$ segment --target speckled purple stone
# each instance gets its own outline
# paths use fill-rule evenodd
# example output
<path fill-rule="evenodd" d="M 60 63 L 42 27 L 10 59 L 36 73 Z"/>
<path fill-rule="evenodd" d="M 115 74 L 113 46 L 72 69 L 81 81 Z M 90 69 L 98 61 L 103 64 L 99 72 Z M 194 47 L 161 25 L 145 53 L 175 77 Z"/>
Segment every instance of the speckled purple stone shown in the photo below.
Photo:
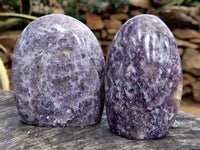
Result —
<path fill-rule="evenodd" d="M 104 101 L 104 59 L 101 47 L 93 33 L 82 23 L 71 17 L 63 15 L 57 15 L 48 15 L 37 19 L 29 24 L 23 31 L 18 40 L 14 51 L 13 62 L 13 73 L 12 80 L 14 93 L 16 100 L 19 113 L 22 119 L 25 123 L 40 126 L 52 126 L 56 127 L 75 126 L 82 126 L 95 124 L 99 122 L 101 117 Z"/>
<path fill-rule="evenodd" d="M 109 49 L 106 64 L 106 81 L 105 85 L 106 95 L 106 105 L 107 117 L 111 131 L 117 134 L 130 139 L 152 139 L 161 137 L 167 134 L 175 119 L 181 98 L 182 88 L 182 72 L 180 59 L 174 37 L 166 25 L 157 17 L 150 15 L 139 15 L 129 20 L 123 25 L 114 38 Z"/>

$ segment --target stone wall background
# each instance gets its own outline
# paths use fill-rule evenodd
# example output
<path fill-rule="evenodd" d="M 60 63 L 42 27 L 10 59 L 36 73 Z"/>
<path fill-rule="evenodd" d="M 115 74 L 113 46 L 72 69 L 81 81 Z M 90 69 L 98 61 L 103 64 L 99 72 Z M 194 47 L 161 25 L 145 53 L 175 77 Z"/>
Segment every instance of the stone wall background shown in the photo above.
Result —
<path fill-rule="evenodd" d="M 183 75 L 183 96 L 191 95 L 193 100 L 200 102 L 200 7 L 171 6 L 173 7 L 164 8 L 157 16 L 161 18 L 168 26 L 173 33 L 176 39 L 177 44 L 179 48 L 179 53 L 182 61 Z M 93 32 L 99 41 L 102 47 L 104 55 L 106 56 L 110 44 L 114 36 L 117 32 L 120 27 L 129 19 L 137 15 L 144 14 L 153 14 L 159 6 L 164 4 L 170 0 L 130 0 L 130 4 L 124 8 L 119 8 L 100 13 L 99 14 L 90 12 L 85 10 L 81 10 L 85 18 L 85 23 Z M 0 33 L 0 56 L 3 61 L 8 73 L 10 81 L 11 83 L 11 71 L 12 55 L 17 38 L 18 39 L 20 32 L 13 33 Z M 55 3 L 51 5 L 58 6 L 52 13 L 64 13 L 63 9 L 55 2 L 57 1 L 50 0 Z M 49 12 L 48 8 L 46 6 L 42 9 L 39 9 L 36 7 L 33 8 L 33 12 L 38 10 L 42 11 Z M 5 11 L 9 8 L 0 8 Z M 0 26 L 3 22 L 3 20 L 0 20 Z M 4 47 L 7 52 L 5 52 Z"/>

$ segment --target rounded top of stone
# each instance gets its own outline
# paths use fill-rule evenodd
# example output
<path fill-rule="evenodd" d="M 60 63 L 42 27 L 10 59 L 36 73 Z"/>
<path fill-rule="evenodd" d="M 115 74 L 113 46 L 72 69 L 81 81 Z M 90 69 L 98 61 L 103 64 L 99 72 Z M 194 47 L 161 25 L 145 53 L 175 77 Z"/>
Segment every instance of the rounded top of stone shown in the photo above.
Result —
<path fill-rule="evenodd" d="M 24 29 L 22 33 L 24 33 L 28 28 L 41 33 L 44 31 L 45 32 L 59 34 L 65 33 L 71 31 L 77 32 L 81 32 L 81 33 L 85 34 L 85 32 L 89 33 L 88 32 L 93 34 L 91 30 L 84 24 L 80 21 L 70 16 L 61 14 L 49 14 L 51 15 L 46 15 L 38 18 L 33 21 Z"/>
<path fill-rule="evenodd" d="M 82 22 L 70 16 L 62 14 L 50 14 L 46 15 L 39 17 L 33 21 L 33 22 L 41 20 L 45 20 L 48 19 L 48 21 L 56 21 L 54 20 L 66 21 L 70 20 L 71 21 L 75 21 L 80 23 L 84 25 Z M 50 19 L 52 20 L 49 20 Z"/>
<path fill-rule="evenodd" d="M 159 18 L 157 16 L 149 14 L 140 14 L 142 15 L 138 15 L 134 17 L 133 17 L 126 22 L 121 28 L 119 31 L 124 28 L 126 28 L 130 26 L 131 26 L 138 29 L 138 31 L 143 32 L 150 33 L 154 32 L 153 33 L 157 32 L 172 36 L 173 36 L 173 35 L 166 24 Z"/>
<path fill-rule="evenodd" d="M 31 50 L 30 55 L 32 55 L 33 51 L 37 51 L 37 49 L 42 49 L 45 51 L 47 51 L 65 48 L 67 48 L 63 45 L 69 45 L 67 46 L 68 48 L 77 47 L 83 47 L 88 44 L 84 44 L 84 40 L 89 43 L 93 43 L 92 40 L 96 41 L 95 44 L 98 45 L 98 49 L 101 49 L 96 38 L 91 30 L 84 24 L 78 20 L 72 17 L 66 15 L 58 14 L 49 14 L 51 15 L 47 15 L 40 17 L 33 21 L 24 29 L 19 38 L 15 48 L 14 53 L 16 53 L 16 51 L 21 51 L 22 49 L 26 52 L 30 51 L 28 47 L 27 49 L 27 44 L 24 39 L 28 39 L 28 43 L 32 43 L 33 48 Z M 90 50 L 88 52 L 92 53 L 94 51 Z M 99 54 L 101 52 L 102 54 L 101 50 L 99 50 Z M 71 43 L 72 44 L 67 44 L 67 43 Z"/>

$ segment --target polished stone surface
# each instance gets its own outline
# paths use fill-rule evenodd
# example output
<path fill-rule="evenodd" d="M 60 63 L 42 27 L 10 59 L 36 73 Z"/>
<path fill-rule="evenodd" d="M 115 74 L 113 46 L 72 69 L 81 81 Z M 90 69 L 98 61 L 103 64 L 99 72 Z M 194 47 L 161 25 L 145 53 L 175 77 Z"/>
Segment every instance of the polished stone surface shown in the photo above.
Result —
<path fill-rule="evenodd" d="M 50 128 L 52 127 L 38 127 L 22 123 L 19 115 L 18 114 L 13 96 L 13 92 L 9 91 L 0 91 L 0 149 L 5 150 L 18 150 L 27 149 L 25 150 L 33 149 L 58 150 L 62 149 L 73 150 L 126 150 L 139 149 L 143 150 L 148 149 L 148 150 L 155 149 L 177 150 L 200 149 L 200 120 L 195 117 L 180 111 L 179 112 L 176 119 L 180 122 L 179 128 L 172 128 L 166 136 L 160 139 L 156 140 L 144 140 L 140 141 L 136 140 L 130 140 L 116 135 L 111 132 L 108 125 L 105 114 L 103 116 L 102 120 L 99 124 L 82 128 L 80 127 Z"/>
<path fill-rule="evenodd" d="M 65 15 L 53 14 L 49 15 L 43 16 L 31 22 L 24 30 L 21 34 L 16 44 L 13 56 L 12 73 L 12 79 L 13 89 L 17 103 L 19 113 L 24 122 L 40 126 L 53 126 L 57 127 L 72 126 L 82 126 L 94 124 L 100 121 L 104 103 L 104 59 L 102 50 L 95 36 L 88 27 L 76 19 Z"/>
<path fill-rule="evenodd" d="M 106 76 L 105 89 L 106 91 L 105 96 L 106 110 L 110 127 L 113 132 L 130 139 L 152 139 L 164 136 L 170 129 L 175 119 L 181 98 L 182 92 L 182 71 L 179 53 L 174 36 L 166 25 L 158 17 L 151 15 L 139 15 L 130 19 L 123 25 L 115 36 L 110 46 L 106 62 Z"/>

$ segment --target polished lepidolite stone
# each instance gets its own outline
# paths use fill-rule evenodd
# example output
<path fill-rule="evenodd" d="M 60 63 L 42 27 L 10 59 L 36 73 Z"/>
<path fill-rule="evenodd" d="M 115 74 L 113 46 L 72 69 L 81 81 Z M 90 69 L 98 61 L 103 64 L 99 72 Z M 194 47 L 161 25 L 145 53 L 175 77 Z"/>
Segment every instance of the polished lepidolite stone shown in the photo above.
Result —
<path fill-rule="evenodd" d="M 106 77 L 105 90 L 107 118 L 112 132 L 130 139 L 152 139 L 164 136 L 168 131 L 174 122 L 178 109 L 182 91 L 182 72 L 180 59 L 174 37 L 166 25 L 158 18 L 152 15 L 140 15 L 132 18 L 123 25 L 115 36 L 110 46 L 106 62 Z"/>
<path fill-rule="evenodd" d="M 93 33 L 82 23 L 71 17 L 63 15 L 48 15 L 37 19 L 28 25 L 21 34 L 17 42 L 14 52 L 12 69 L 13 71 L 12 80 L 14 93 L 19 113 L 22 119 L 26 123 L 41 126 L 52 126 L 56 127 L 75 126 L 82 126 L 94 124 L 100 121 L 103 108 L 104 100 L 104 59 L 101 47 Z"/>

